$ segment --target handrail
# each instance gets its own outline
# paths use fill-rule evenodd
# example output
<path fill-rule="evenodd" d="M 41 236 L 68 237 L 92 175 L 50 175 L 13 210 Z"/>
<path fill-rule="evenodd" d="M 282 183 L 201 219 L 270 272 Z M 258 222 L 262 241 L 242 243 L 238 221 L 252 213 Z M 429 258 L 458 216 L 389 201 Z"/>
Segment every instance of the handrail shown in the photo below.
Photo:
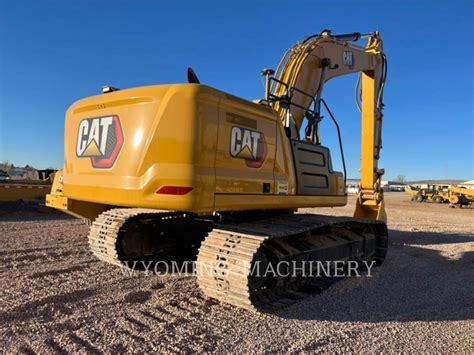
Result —
<path fill-rule="evenodd" d="M 273 81 L 278 83 L 285 87 L 286 91 L 286 95 L 282 97 L 274 94 L 270 92 L 268 95 L 269 102 L 279 102 L 289 110 L 291 106 L 294 106 L 301 109 L 306 110 L 306 116 L 312 117 L 310 116 L 321 118 L 319 110 L 310 109 L 311 105 L 316 108 L 316 98 L 312 95 L 301 90 L 295 87 L 289 87 L 287 83 L 273 77 L 269 77 L 269 82 Z M 345 160 L 343 147 L 342 138 L 339 125 L 331 110 L 329 108 L 326 102 L 323 98 L 320 98 L 318 103 L 322 103 L 329 114 L 334 124 L 335 124 L 338 136 L 339 145 L 344 174 L 344 184 L 346 184 L 347 177 L 347 173 Z M 310 98 L 311 100 L 307 107 L 301 106 L 303 105 L 296 104 L 291 101 L 293 91 L 295 91 L 302 94 Z M 310 122 L 313 124 L 315 122 Z"/>
<path fill-rule="evenodd" d="M 337 121 L 329 108 L 324 99 L 321 98 L 320 100 L 323 104 L 329 114 L 335 125 L 337 130 L 338 137 L 340 150 L 344 173 L 344 185 L 346 185 L 347 174 L 345 161 L 343 147 L 341 134 L 339 125 Z"/>

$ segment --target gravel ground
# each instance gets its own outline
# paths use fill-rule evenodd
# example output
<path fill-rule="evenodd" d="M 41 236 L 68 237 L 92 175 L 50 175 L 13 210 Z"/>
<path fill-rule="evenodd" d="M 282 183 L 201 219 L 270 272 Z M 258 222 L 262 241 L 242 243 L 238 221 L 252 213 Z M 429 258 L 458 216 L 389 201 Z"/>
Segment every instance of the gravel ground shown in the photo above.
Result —
<path fill-rule="evenodd" d="M 259 314 L 220 304 L 203 296 L 199 291 L 192 276 L 165 276 L 125 275 L 117 268 L 95 260 L 88 251 L 87 239 L 88 227 L 80 221 L 55 213 L 43 213 L 14 205 L 0 206 L 0 348 L 5 352 L 112 352 L 163 351 L 167 352 L 220 351 L 244 351 L 399 352 L 472 352 L 474 328 L 473 278 L 474 246 L 474 211 L 470 209 L 451 209 L 444 205 L 411 203 L 407 194 L 389 192 L 386 197 L 390 234 L 390 248 L 385 264 L 374 272 L 373 277 L 351 278 L 337 283 L 327 290 L 273 314 Z M 316 213 L 350 215 L 355 204 L 352 198 L 347 207 L 318 209 Z"/>

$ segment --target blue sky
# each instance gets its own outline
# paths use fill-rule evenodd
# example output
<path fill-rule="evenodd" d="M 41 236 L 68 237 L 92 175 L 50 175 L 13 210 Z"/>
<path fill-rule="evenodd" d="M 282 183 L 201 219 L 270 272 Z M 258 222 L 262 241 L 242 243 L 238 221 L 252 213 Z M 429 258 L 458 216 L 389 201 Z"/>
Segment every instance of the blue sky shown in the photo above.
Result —
<path fill-rule="evenodd" d="M 473 29 L 474 2 L 468 0 L 434 1 L 236 1 L 232 3 L 223 1 L 48 1 L 0 0 L 0 161 L 7 160 L 18 165 L 30 164 L 39 167 L 62 167 L 64 112 L 77 99 L 99 93 L 101 85 L 108 84 L 123 88 L 164 83 L 185 82 L 187 65 L 193 67 L 203 83 L 248 99 L 262 98 L 263 89 L 259 73 L 262 68 L 275 67 L 286 49 L 304 36 L 329 28 L 335 33 L 381 31 L 389 62 L 381 167 L 385 168 L 387 179 L 403 174 L 409 179 L 447 178 L 474 179 L 473 158 Z M 342 128 L 349 177 L 357 177 L 360 153 L 360 118 L 354 102 L 355 76 L 334 79 L 326 85 L 325 97 Z M 333 148 L 334 166 L 340 166 L 335 132 L 329 119 L 323 123 L 323 144 Z"/>

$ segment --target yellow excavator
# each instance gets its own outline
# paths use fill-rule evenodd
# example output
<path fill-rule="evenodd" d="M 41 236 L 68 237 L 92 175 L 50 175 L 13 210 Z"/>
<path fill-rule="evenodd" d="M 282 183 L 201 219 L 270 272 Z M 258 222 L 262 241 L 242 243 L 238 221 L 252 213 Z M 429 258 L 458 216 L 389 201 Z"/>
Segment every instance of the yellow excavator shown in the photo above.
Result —
<path fill-rule="evenodd" d="M 329 29 L 293 45 L 284 55 L 276 70 L 264 70 L 266 85 L 264 98 L 252 102 L 202 84 L 192 69 L 188 69 L 188 83 L 141 87 L 122 90 L 109 86 L 103 87 L 102 94 L 77 101 L 67 110 L 65 122 L 65 158 L 63 170 L 56 174 L 51 193 L 47 197 L 47 205 L 92 222 L 89 238 L 90 249 L 101 260 L 124 267 L 131 261 L 195 260 L 198 285 L 205 295 L 241 307 L 253 309 L 277 308 L 290 303 L 321 286 L 321 280 L 303 275 L 299 266 L 308 261 L 367 261 L 380 265 L 385 258 L 388 242 L 381 178 L 384 171 L 377 166 L 382 143 L 383 92 L 387 73 L 387 62 L 379 32 L 334 35 Z M 322 144 L 319 127 L 325 111 L 336 126 L 343 163 L 344 159 L 339 125 L 323 97 L 324 84 L 331 78 L 358 72 L 356 97 L 362 116 L 361 172 L 360 187 L 353 216 L 348 218 L 295 213 L 298 208 L 343 206 L 347 203 L 345 165 L 344 174 L 333 170 L 330 150 Z M 297 273 L 253 274 L 254 265 L 272 266 L 296 264 Z M 365 47 L 355 44 L 362 38 L 368 39 Z"/>

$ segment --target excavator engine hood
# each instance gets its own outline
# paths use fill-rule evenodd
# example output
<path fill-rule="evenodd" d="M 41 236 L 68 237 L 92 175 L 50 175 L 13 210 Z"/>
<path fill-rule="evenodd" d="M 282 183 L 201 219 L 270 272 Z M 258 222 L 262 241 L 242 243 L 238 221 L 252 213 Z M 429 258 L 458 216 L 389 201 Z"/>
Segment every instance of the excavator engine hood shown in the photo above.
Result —
<path fill-rule="evenodd" d="M 214 191 L 208 185 L 213 183 L 213 172 L 203 167 L 197 180 L 195 170 L 206 163 L 206 159 L 213 161 L 212 152 L 202 145 L 212 146 L 217 134 L 217 126 L 203 119 L 204 124 L 197 124 L 199 118 L 212 103 L 212 95 L 205 94 L 215 90 L 202 85 L 190 84 L 175 84 L 144 87 L 117 91 L 80 100 L 73 104 L 66 113 L 65 134 L 65 161 L 63 175 L 63 193 L 68 197 L 73 199 L 113 205 L 155 207 L 158 198 L 161 206 L 165 205 L 171 209 L 198 209 L 206 206 L 196 206 L 197 203 L 213 202 L 213 198 L 197 200 L 194 196 L 201 191 Z M 201 155 L 197 156 L 195 151 L 200 151 Z"/>

